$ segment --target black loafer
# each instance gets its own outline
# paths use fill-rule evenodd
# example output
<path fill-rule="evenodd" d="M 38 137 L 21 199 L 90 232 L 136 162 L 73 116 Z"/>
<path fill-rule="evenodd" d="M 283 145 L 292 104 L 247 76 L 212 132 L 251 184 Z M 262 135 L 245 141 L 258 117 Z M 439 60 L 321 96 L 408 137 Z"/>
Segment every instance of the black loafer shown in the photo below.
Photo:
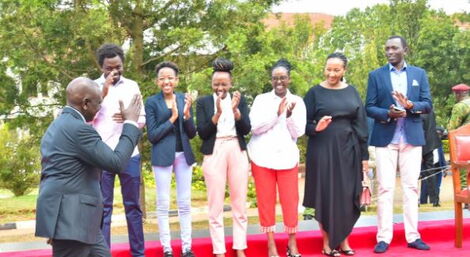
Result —
<path fill-rule="evenodd" d="M 377 253 L 384 253 L 388 250 L 389 244 L 388 244 L 383 241 L 379 241 L 381 242 L 378 242 L 374 248 L 374 252 Z"/>
<path fill-rule="evenodd" d="M 187 252 L 182 253 L 182 255 L 180 256 L 185 257 L 195 257 L 194 253 L 190 250 L 185 251 Z"/>
<path fill-rule="evenodd" d="M 419 238 L 417 239 L 413 242 L 412 243 L 408 243 L 408 247 L 420 250 L 430 250 L 430 247 L 420 239 Z"/>

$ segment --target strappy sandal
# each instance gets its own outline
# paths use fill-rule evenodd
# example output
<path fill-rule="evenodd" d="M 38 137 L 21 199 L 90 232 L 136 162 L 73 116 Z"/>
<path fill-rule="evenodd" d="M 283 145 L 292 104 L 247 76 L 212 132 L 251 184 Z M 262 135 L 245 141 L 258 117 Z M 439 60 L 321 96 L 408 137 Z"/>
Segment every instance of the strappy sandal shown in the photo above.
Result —
<path fill-rule="evenodd" d="M 341 256 L 339 252 L 336 250 L 330 250 L 330 252 L 326 252 L 325 248 L 324 250 L 323 248 L 322 253 L 323 255 L 328 256 L 338 257 Z"/>
<path fill-rule="evenodd" d="M 291 253 L 291 251 L 288 245 L 287 247 L 287 257 L 302 257 L 302 255 L 300 253 L 296 254 Z"/>
<path fill-rule="evenodd" d="M 355 251 L 352 249 L 344 250 L 340 248 L 339 251 L 340 253 L 348 256 L 352 256 L 355 255 Z"/>

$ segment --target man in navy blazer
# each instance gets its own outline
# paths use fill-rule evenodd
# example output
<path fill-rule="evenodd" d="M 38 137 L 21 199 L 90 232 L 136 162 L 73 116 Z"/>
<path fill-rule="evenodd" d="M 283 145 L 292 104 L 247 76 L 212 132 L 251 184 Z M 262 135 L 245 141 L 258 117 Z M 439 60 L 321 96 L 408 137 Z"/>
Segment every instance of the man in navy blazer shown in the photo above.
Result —
<path fill-rule="evenodd" d="M 376 162 L 378 187 L 378 223 L 377 244 L 373 251 L 377 253 L 383 253 L 387 250 L 393 236 L 393 197 L 397 170 L 399 170 L 404 197 L 403 209 L 406 239 L 409 247 L 421 250 L 427 250 L 431 249 L 421 239 L 418 230 L 418 180 L 420 172 L 422 147 L 425 143 L 422 119 L 419 114 L 430 112 L 432 107 L 429 85 L 426 73 L 423 69 L 407 64 L 404 58 L 408 49 L 406 40 L 399 36 L 392 36 L 386 41 L 385 51 L 389 63 L 369 73 L 366 104 L 367 115 L 375 120 L 369 144 L 376 147 Z"/>

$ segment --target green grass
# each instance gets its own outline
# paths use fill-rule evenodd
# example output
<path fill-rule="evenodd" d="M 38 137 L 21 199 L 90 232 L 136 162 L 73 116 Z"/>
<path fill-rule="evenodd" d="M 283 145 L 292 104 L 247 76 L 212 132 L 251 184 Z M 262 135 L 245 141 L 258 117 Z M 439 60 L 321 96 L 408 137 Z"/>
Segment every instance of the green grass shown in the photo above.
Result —
<path fill-rule="evenodd" d="M 36 189 L 24 196 L 16 197 L 7 190 L 0 189 L 0 224 L 17 221 L 31 220 L 35 218 L 36 199 L 37 199 L 38 190 Z M 145 206 L 147 212 L 152 212 L 156 210 L 156 187 L 145 187 Z M 114 208 L 113 213 L 119 214 L 124 213 L 124 209 L 120 187 L 115 187 L 114 194 Z M 206 191 L 193 191 L 192 196 L 192 205 L 195 207 L 205 206 L 206 202 Z M 176 190 L 172 188 L 171 197 L 170 209 L 177 209 L 176 200 Z"/>
<path fill-rule="evenodd" d="M 1 203 L 0 208 L 0 224 L 16 221 L 29 220 L 35 218 L 35 212 L 37 193 L 37 189 L 24 196 L 15 197 L 13 194 L 6 190 L 1 189 L 0 192 L 0 199 Z"/>

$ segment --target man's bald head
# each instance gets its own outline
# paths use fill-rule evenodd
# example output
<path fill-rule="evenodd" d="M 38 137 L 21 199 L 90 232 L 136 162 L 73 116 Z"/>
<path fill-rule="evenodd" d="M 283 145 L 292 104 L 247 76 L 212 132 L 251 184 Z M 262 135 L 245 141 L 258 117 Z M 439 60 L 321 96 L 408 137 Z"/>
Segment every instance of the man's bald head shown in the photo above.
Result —
<path fill-rule="evenodd" d="M 78 77 L 70 82 L 67 87 L 66 90 L 67 105 L 73 107 L 79 111 L 84 116 L 87 121 L 91 121 L 99 110 L 102 99 L 100 90 L 98 84 L 92 80 L 88 78 L 82 77 Z"/>

